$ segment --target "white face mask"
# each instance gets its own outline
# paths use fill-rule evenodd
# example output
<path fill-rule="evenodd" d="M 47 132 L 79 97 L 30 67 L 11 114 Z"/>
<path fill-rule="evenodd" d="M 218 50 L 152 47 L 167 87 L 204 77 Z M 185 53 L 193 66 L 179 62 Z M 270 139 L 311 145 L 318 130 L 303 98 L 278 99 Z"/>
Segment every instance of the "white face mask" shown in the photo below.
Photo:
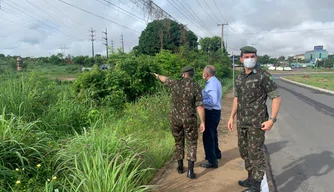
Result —
<path fill-rule="evenodd" d="M 249 68 L 254 68 L 256 64 L 256 62 L 255 58 L 246 58 L 248 59 L 244 59 L 244 67 Z"/>

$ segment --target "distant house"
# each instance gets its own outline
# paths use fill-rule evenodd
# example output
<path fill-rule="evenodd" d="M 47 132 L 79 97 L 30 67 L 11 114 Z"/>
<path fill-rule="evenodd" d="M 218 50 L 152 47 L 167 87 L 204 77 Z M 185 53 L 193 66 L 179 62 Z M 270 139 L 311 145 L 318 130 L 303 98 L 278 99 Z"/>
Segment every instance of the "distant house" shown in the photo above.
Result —
<path fill-rule="evenodd" d="M 304 54 L 298 54 L 294 56 L 294 60 L 297 61 L 299 61 L 304 60 L 305 56 L 304 58 Z"/>
<path fill-rule="evenodd" d="M 323 49 L 323 46 L 321 45 L 319 46 L 314 46 L 314 50 L 305 52 L 304 57 L 304 58 L 306 62 L 313 63 L 318 60 L 328 59 L 328 51 Z"/>

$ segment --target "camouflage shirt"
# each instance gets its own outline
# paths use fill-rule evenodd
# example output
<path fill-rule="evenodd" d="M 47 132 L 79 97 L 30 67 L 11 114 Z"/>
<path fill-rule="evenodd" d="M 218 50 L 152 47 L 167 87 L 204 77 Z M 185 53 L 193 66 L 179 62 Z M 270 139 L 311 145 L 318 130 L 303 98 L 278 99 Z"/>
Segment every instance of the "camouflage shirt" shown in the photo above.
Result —
<path fill-rule="evenodd" d="M 169 87 L 171 88 L 172 95 L 172 99 L 171 108 L 169 115 L 170 119 L 176 121 L 184 123 L 186 121 L 191 121 L 195 123 L 197 122 L 196 109 L 197 106 L 203 105 L 203 99 L 202 94 L 200 86 L 192 79 L 190 78 L 185 78 L 181 80 L 174 80 L 167 78 L 167 79 L 164 84 Z"/>
<path fill-rule="evenodd" d="M 238 75 L 235 81 L 235 89 L 234 96 L 238 98 L 237 115 L 237 126 L 245 128 L 261 128 L 261 124 L 266 121 L 267 121 L 269 117 L 266 104 L 267 98 L 273 99 L 279 97 L 280 95 L 277 89 L 277 86 L 273 80 L 271 74 L 264 70 L 260 68 L 254 70 L 248 75 L 243 71 Z"/>

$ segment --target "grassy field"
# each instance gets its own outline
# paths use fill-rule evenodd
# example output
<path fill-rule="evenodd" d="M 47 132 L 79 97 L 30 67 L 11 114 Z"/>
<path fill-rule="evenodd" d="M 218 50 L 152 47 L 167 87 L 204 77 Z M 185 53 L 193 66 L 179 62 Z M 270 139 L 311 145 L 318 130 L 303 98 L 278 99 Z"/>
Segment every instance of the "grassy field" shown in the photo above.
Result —
<path fill-rule="evenodd" d="M 318 74 L 316 75 L 299 75 L 286 77 L 287 79 L 302 83 L 313 86 L 330 90 L 334 91 L 334 74 Z"/>

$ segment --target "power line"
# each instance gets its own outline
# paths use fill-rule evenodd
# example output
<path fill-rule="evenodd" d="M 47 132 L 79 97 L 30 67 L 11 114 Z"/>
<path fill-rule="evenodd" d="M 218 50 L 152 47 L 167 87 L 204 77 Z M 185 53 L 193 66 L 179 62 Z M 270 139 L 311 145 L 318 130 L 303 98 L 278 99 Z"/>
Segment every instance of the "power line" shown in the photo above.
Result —
<path fill-rule="evenodd" d="M 16 5 L 16 7 L 8 3 L 9 2 L 1 1 L 4 3 L 8 5 L 16 10 L 17 10 L 21 13 L 22 13 L 32 19 L 38 22 L 36 25 L 41 25 L 38 23 L 42 23 L 46 26 L 58 32 L 63 34 L 64 35 L 72 38 L 78 40 L 77 38 L 67 34 L 61 31 L 54 27 L 49 25 L 42 21 L 33 17 L 25 12 L 24 10 L 21 10 L 17 7 L 20 7 L 16 4 L 17 3 L 11 2 L 15 4 L 13 5 Z M 12 12 L 11 14 L 13 14 Z"/>
<path fill-rule="evenodd" d="M 154 15 L 157 19 L 162 18 L 167 18 L 175 21 L 179 24 L 182 24 L 177 19 L 170 15 L 170 14 L 160 7 L 155 3 L 151 0 L 148 2 L 144 0 L 129 0 L 138 7 L 145 11 L 146 11 L 150 14 L 148 15 Z M 201 38 L 199 35 L 194 32 L 194 33 L 197 37 Z"/>
<path fill-rule="evenodd" d="M 214 14 L 214 13 L 210 7 L 209 6 L 207 2 L 205 1 L 207 0 L 204 0 L 204 1 L 206 5 L 209 9 L 213 15 L 214 15 L 218 22 L 219 22 L 219 18 L 215 15 L 217 14 Z"/>
<path fill-rule="evenodd" d="M 73 22 L 71 23 L 75 23 L 74 24 L 79 26 L 79 25 L 76 21 L 72 20 L 69 16 L 65 14 L 61 11 L 55 6 L 54 6 L 49 2 L 46 0 L 44 0 L 46 3 L 58 12 L 64 16 L 69 20 Z"/>
<path fill-rule="evenodd" d="M 145 20 L 130 12 L 116 5 L 109 1 L 105 0 L 102 0 L 109 4 L 109 6 L 111 5 L 119 9 L 120 10 L 121 10 L 134 18 L 135 18 L 140 21 L 144 23 L 147 23 Z M 101 1 L 101 0 L 96 0 L 99 1 L 101 3 L 106 4 L 102 2 Z"/>
<path fill-rule="evenodd" d="M 214 20 L 211 16 L 210 14 L 207 14 L 209 13 L 205 10 L 207 9 L 204 9 L 204 8 L 200 3 L 198 0 L 196 0 L 197 2 L 200 6 L 211 19 L 212 22 L 214 22 Z"/>
<path fill-rule="evenodd" d="M 222 18 L 224 22 L 227 22 L 223 16 L 223 15 L 220 9 L 219 9 L 217 4 L 215 0 L 213 0 L 214 3 Z"/>
<path fill-rule="evenodd" d="M 0 16 L 1 19 L 4 20 L 8 21 L 9 22 L 14 23 L 25 28 L 38 32 L 41 32 L 37 30 L 38 29 L 32 28 L 30 27 L 22 24 L 16 21 L 11 20 Z M 51 36 L 56 36 L 57 34 L 54 35 L 50 33 L 47 34 Z M 3 8 L 0 10 L 4 11 Z"/>
<path fill-rule="evenodd" d="M 188 10 L 187 7 L 187 6 L 185 6 L 180 0 L 179 3 L 183 8 L 190 16 L 191 17 L 195 20 L 195 22 L 199 24 L 199 25 L 196 25 L 203 31 L 205 31 L 201 28 L 203 28 L 207 31 L 206 33 L 212 36 L 213 36 L 211 32 L 208 28 L 201 20 L 197 15 L 196 13 L 194 17 L 194 14 L 190 13 L 192 12 Z M 191 8 L 191 6 L 188 6 L 189 7 Z M 172 0 L 173 2 L 175 1 L 173 0 Z M 199 26 L 200 24 L 202 26 Z"/>
<path fill-rule="evenodd" d="M 60 23 L 58 24 L 65 24 L 61 22 L 64 22 L 54 17 L 50 14 L 45 11 L 36 5 L 32 3 L 28 0 L 25 0 L 25 1 L 34 7 L 42 12 L 48 16 L 52 18 L 56 21 Z M 67 27 L 75 31 L 75 29 L 71 27 L 66 25 L 66 27 Z"/>
<path fill-rule="evenodd" d="M 62 0 L 57 0 L 59 1 L 70 6 L 85 12 L 100 18 L 102 19 L 110 22 L 117 25 L 132 31 L 134 32 L 141 33 L 141 32 L 134 30 L 125 26 L 115 22 L 106 18 L 96 14 L 84 9 L 69 3 Z"/>
<path fill-rule="evenodd" d="M 78 33 L 76 29 L 71 26 L 69 26 L 66 22 L 65 24 L 62 20 L 55 17 L 50 14 L 42 9 L 36 5 L 30 2 L 29 0 L 24 0 L 27 2 L 31 5 L 45 14 L 50 17 L 54 19 L 60 24 L 59 27 L 62 24 L 64 24 L 64 26 L 72 30 L 73 32 Z M 81 35 L 86 35 L 82 33 L 81 33 Z"/>
<path fill-rule="evenodd" d="M 313 29 L 297 30 L 281 31 L 275 31 L 277 32 L 273 31 L 263 32 L 245 33 L 241 33 L 229 34 L 226 35 L 240 35 L 255 34 L 270 34 L 285 33 L 299 32 L 314 31 L 332 30 L 334 30 L 334 28 L 324 28 L 322 29 Z"/>
<path fill-rule="evenodd" d="M 174 8 L 184 16 L 190 21 L 193 19 L 189 19 L 189 17 L 184 14 L 182 10 L 181 12 L 180 9 L 178 9 L 178 8 L 179 6 L 179 8 L 184 9 L 177 4 L 175 3 L 174 0 L 170 0 L 173 1 L 173 2 L 173 3 L 168 0 L 167 0 Z M 193 23 L 195 24 L 201 29 L 203 30 L 197 23 Z M 210 33 L 206 33 L 209 34 L 210 36 Z M 178 6 L 177 8 L 176 6 L 177 5 Z M 190 16 L 191 18 L 191 15 Z"/>

